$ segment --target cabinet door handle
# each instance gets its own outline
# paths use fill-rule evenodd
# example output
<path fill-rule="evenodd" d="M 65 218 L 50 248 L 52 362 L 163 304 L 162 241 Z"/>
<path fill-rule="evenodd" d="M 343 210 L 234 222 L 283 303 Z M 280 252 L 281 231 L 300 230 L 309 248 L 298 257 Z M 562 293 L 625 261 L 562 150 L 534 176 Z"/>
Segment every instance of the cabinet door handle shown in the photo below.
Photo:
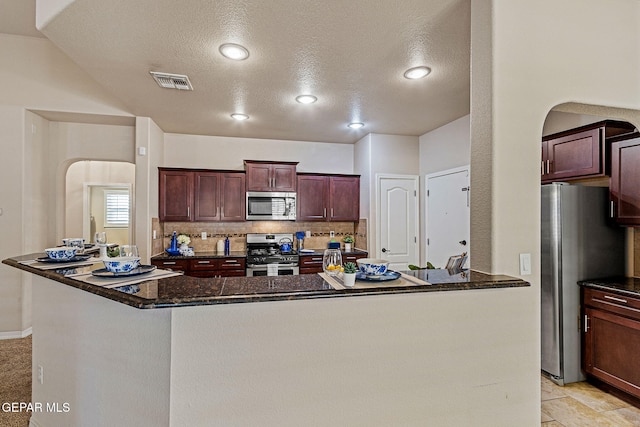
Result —
<path fill-rule="evenodd" d="M 335 209 L 331 208 L 331 218 L 335 217 L 334 216 L 334 210 Z"/>
<path fill-rule="evenodd" d="M 238 263 L 238 261 L 236 260 L 226 260 L 225 263 Z"/>
<path fill-rule="evenodd" d="M 610 300 L 621 303 L 626 304 L 627 304 L 627 300 L 608 295 L 604 295 L 604 298 Z"/>
<path fill-rule="evenodd" d="M 585 333 L 588 332 L 589 328 L 589 324 L 588 323 L 589 319 L 588 315 L 585 314 L 584 317 L 584 323 L 585 327 L 584 331 Z"/>
<path fill-rule="evenodd" d="M 551 162 L 550 160 L 546 160 L 547 175 L 548 174 L 552 173 L 551 172 L 550 168 Z"/>
<path fill-rule="evenodd" d="M 612 199 L 610 202 L 610 218 L 614 218 L 615 216 L 615 207 L 614 202 Z"/>
<path fill-rule="evenodd" d="M 541 175 L 545 175 L 545 167 L 544 160 L 542 160 L 541 163 Z"/>
<path fill-rule="evenodd" d="M 198 261 L 198 264 L 210 264 L 210 261 Z"/>
<path fill-rule="evenodd" d="M 161 264 L 166 265 L 174 265 L 177 263 L 175 262 L 164 262 Z"/>
<path fill-rule="evenodd" d="M 190 217 L 190 208 L 191 207 L 187 206 L 187 217 Z"/>
<path fill-rule="evenodd" d="M 326 218 L 326 208 L 324 208 L 323 211 L 323 218 Z"/>

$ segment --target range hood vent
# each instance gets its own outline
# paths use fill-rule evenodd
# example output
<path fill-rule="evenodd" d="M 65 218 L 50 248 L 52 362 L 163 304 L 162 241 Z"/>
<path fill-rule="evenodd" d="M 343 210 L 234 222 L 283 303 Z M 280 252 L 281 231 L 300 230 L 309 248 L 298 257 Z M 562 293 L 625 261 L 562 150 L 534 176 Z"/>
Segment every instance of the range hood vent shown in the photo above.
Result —
<path fill-rule="evenodd" d="M 188 76 L 184 75 L 166 73 L 156 72 L 151 71 L 150 73 L 153 77 L 160 87 L 171 89 L 186 90 L 194 90 L 188 78 Z"/>

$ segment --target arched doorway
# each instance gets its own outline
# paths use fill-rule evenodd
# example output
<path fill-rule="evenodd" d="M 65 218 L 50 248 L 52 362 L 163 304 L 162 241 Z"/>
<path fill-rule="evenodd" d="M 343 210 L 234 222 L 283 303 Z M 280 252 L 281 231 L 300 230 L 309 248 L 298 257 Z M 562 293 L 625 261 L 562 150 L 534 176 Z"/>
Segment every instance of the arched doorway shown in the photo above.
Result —
<path fill-rule="evenodd" d="M 65 191 L 66 195 L 65 216 L 65 237 L 83 237 L 86 242 L 93 242 L 95 231 L 106 231 L 108 243 L 127 244 L 133 243 L 132 228 L 134 217 L 133 191 L 135 178 L 135 165 L 124 162 L 118 162 L 85 160 L 73 163 L 67 170 Z"/>

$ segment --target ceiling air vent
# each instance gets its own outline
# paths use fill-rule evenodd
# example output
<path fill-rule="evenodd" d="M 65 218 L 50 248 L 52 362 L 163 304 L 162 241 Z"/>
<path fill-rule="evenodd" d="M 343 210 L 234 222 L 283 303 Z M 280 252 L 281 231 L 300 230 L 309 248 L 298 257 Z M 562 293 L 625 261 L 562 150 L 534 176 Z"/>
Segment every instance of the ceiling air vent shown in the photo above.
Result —
<path fill-rule="evenodd" d="M 194 90 L 187 76 L 185 75 L 155 72 L 151 71 L 150 73 L 158 84 L 160 86 L 164 88 L 183 90 Z"/>

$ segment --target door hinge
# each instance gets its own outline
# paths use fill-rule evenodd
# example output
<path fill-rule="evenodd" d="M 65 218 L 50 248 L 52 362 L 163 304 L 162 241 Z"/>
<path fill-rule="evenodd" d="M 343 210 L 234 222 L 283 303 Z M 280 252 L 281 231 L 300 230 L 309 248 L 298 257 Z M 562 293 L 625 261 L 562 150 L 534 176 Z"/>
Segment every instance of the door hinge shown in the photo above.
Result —
<path fill-rule="evenodd" d="M 417 243 L 417 238 L 418 237 L 414 236 L 414 243 Z"/>
<path fill-rule="evenodd" d="M 417 197 L 417 192 L 418 191 L 414 190 L 414 197 Z"/>
<path fill-rule="evenodd" d="M 429 197 L 430 193 L 429 189 L 428 191 L 427 189 L 427 197 Z"/>
<path fill-rule="evenodd" d="M 430 243 L 430 241 L 428 237 L 427 239 L 427 245 L 431 244 Z"/>

